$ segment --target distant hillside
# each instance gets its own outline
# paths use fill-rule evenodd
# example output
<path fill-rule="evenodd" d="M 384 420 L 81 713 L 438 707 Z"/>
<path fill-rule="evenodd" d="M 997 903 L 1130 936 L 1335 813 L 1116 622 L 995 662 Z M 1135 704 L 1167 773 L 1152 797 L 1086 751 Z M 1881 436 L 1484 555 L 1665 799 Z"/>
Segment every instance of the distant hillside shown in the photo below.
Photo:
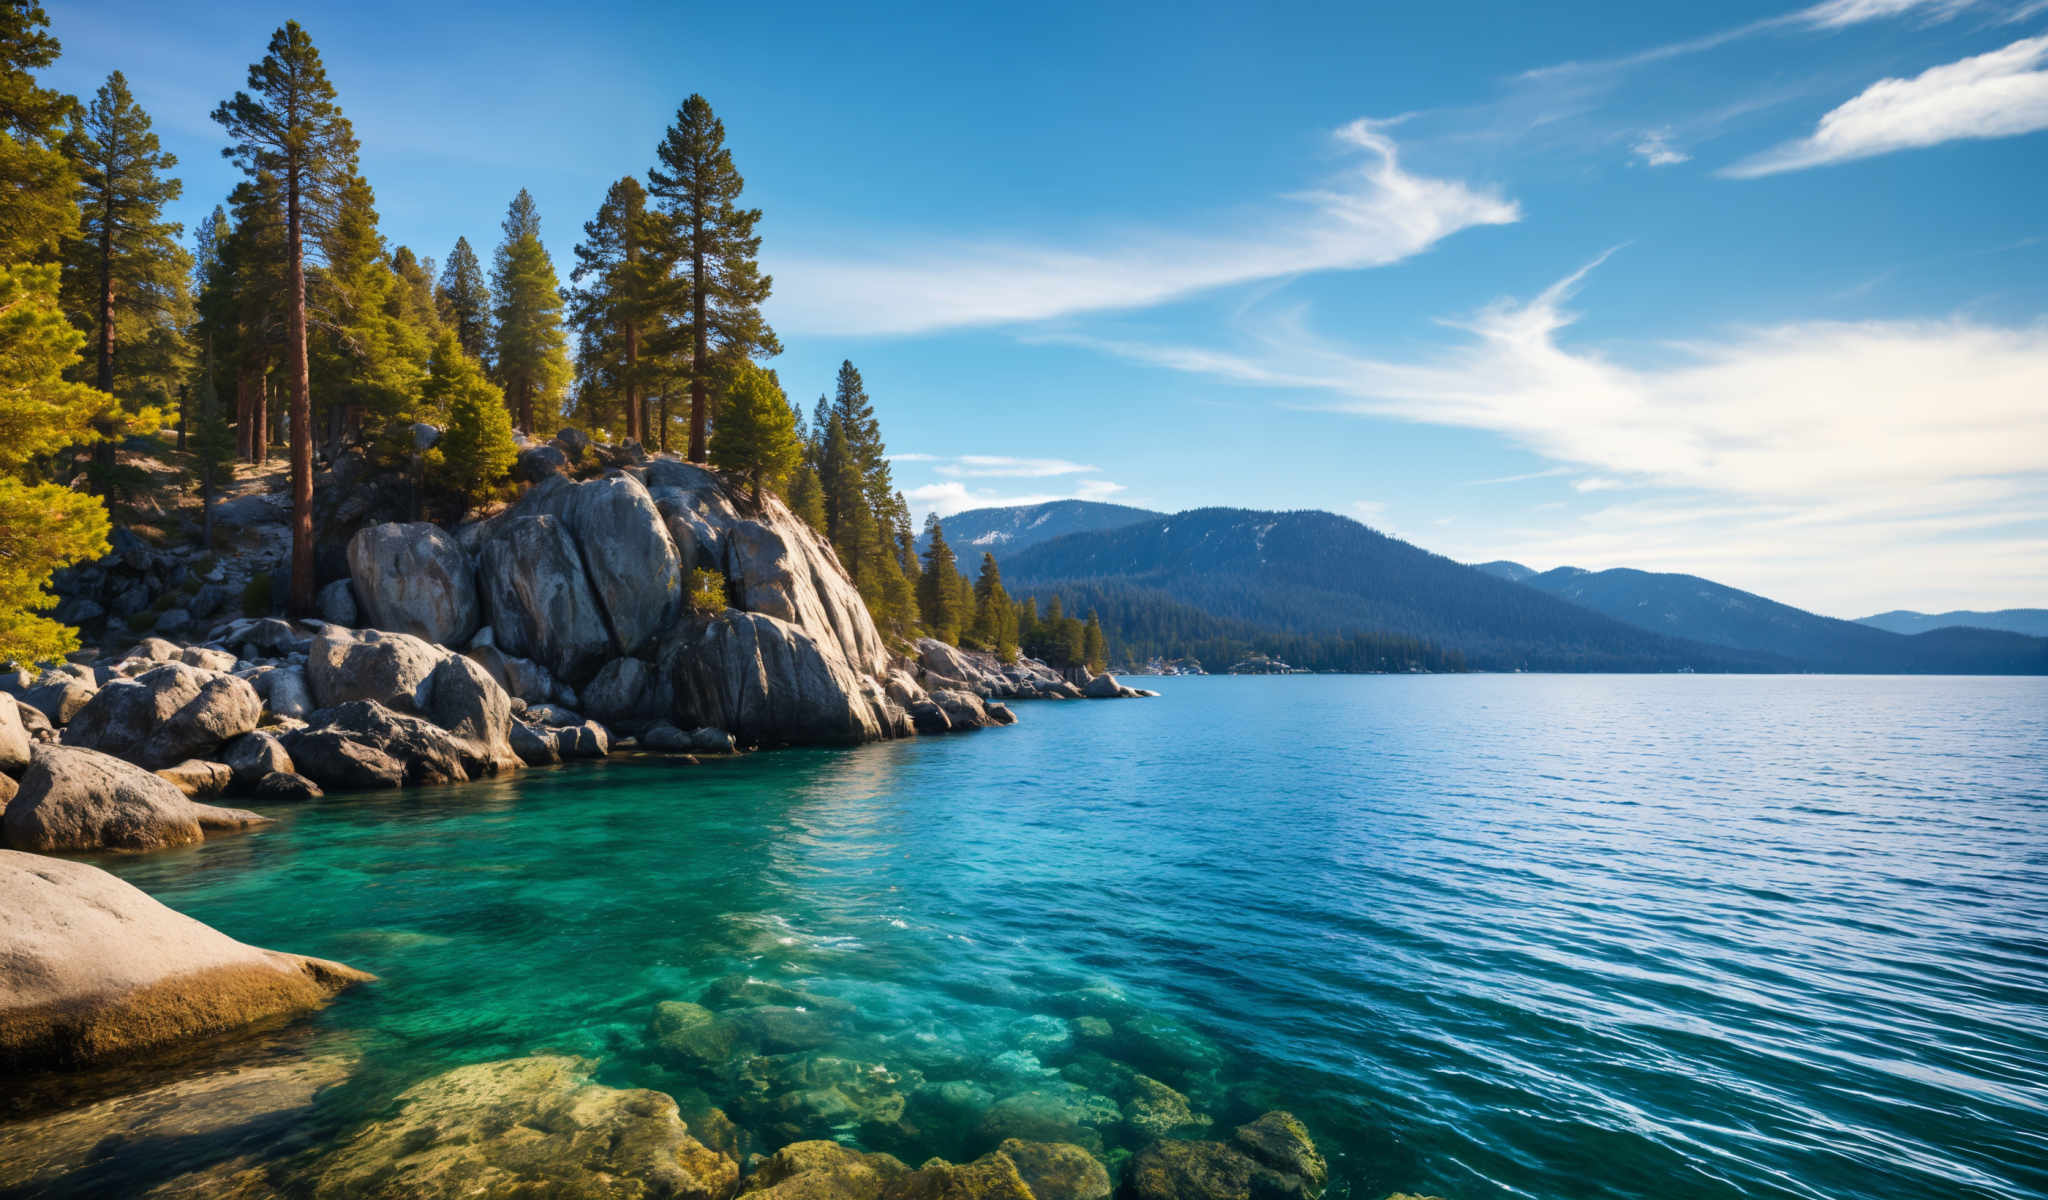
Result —
<path fill-rule="evenodd" d="M 981 551 L 992 551 L 1005 563 L 1009 554 L 1044 541 L 1069 534 L 1118 528 L 1164 515 L 1153 511 L 1127 506 L 1079 500 L 1063 500 L 1028 506 L 996 507 L 962 511 L 941 519 L 946 539 L 970 573 L 979 561 Z M 920 554 L 927 548 L 927 539 L 920 533 L 917 544 Z"/>
<path fill-rule="evenodd" d="M 1512 582 L 1524 582 L 1539 573 L 1521 564 L 1506 560 L 1497 560 L 1475 565 L 1475 569 Z"/>
<path fill-rule="evenodd" d="M 1856 623 L 1898 634 L 1913 635 L 1938 629 L 1962 627 L 2003 631 L 2035 637 L 2048 637 L 2048 609 L 2008 609 L 1993 611 L 1976 611 L 1960 610 L 1937 614 L 1927 614 L 1909 610 L 1895 610 L 1859 619 Z"/>
<path fill-rule="evenodd" d="M 1698 577 L 1619 568 L 1596 572 L 1563 567 L 1524 578 L 1524 585 L 1652 632 L 1720 646 L 1780 656 L 1817 671 L 1900 673 L 2036 673 L 2048 671 L 2048 642 L 2014 633 L 1983 630 L 1945 629 L 1906 636 L 1860 623 L 1824 617 Z"/>
<path fill-rule="evenodd" d="M 1157 645 L 1183 633 L 1187 612 L 1200 613 L 1240 630 L 1325 639 L 1371 634 L 1395 634 L 1426 641 L 1482 669 L 1589 670 L 1791 670 L 1787 659 L 1663 637 L 1392 539 L 1347 518 L 1324 512 L 1273 513 L 1231 509 L 1203 509 L 1045 541 L 1001 558 L 1006 583 L 1014 595 L 1060 593 L 1070 606 L 1085 599 L 1103 611 L 1113 641 Z"/>

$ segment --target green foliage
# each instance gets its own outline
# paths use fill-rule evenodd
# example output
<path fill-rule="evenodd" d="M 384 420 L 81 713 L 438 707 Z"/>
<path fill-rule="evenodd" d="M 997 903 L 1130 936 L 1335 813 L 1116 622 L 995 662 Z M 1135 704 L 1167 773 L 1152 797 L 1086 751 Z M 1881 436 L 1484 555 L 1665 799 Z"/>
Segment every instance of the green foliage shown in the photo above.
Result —
<path fill-rule="evenodd" d="M 723 574 L 715 570 L 701 567 L 693 570 L 688 596 L 689 610 L 701 616 L 714 616 L 728 608 L 727 583 Z"/>
<path fill-rule="evenodd" d="M 1105 634 L 1096 611 L 1091 609 L 1086 622 L 1083 645 L 1083 662 L 1090 674 L 1098 674 L 1106 669 L 1108 660 L 1108 646 Z"/>
<path fill-rule="evenodd" d="M 826 533 L 826 521 L 822 486 L 815 469 L 807 462 L 799 462 L 791 474 L 785 499 L 792 512 L 821 535 Z"/>
<path fill-rule="evenodd" d="M 259 572 L 248 580 L 244 587 L 242 595 L 242 612 L 244 616 L 254 617 L 267 615 L 274 611 L 275 603 L 273 577 L 269 572 Z"/>
<path fill-rule="evenodd" d="M 717 437 L 711 447 L 713 463 L 722 470 L 733 473 L 750 485 L 754 502 L 759 505 L 764 490 L 778 490 L 801 461 L 802 448 L 796 436 L 794 415 L 784 394 L 772 373 L 749 362 L 737 365 L 723 389 L 725 397 Z"/>
<path fill-rule="evenodd" d="M 665 445 L 666 429 L 653 429 L 647 419 L 646 399 L 666 367 L 651 350 L 674 353 L 673 339 L 661 335 L 673 289 L 665 285 L 664 265 L 651 248 L 660 241 L 659 220 L 647 212 L 645 189 L 630 175 L 612 184 L 596 216 L 584 225 L 584 240 L 574 249 L 578 261 L 571 277 L 576 286 L 569 294 L 569 315 L 579 334 L 576 389 L 578 415 L 586 424 L 608 426 L 647 446 Z"/>
<path fill-rule="evenodd" d="M 994 652 L 1005 662 L 1015 662 L 1019 653 L 1018 614 L 1003 586 L 1000 570 L 992 553 L 985 552 L 973 590 L 973 615 L 967 636 L 979 646 Z"/>
<path fill-rule="evenodd" d="M 123 75 L 115 71 L 86 108 L 77 112 L 64 144 L 80 184 L 81 222 L 63 249 L 63 300 L 68 317 L 87 335 L 87 353 L 70 373 L 81 382 L 90 382 L 114 399 L 93 418 L 98 447 L 92 470 L 94 489 L 108 495 L 114 488 L 114 443 L 133 433 L 153 433 L 164 426 L 175 391 L 190 365 L 184 330 L 192 318 L 187 284 L 190 258 L 179 243 L 183 226 L 163 219 L 164 206 L 180 197 L 183 185 L 165 173 L 176 164 L 175 156 L 162 151 L 147 114 L 136 104 Z"/>
<path fill-rule="evenodd" d="M 706 461 L 714 389 L 733 364 L 779 353 L 781 346 L 759 310 L 771 292 L 772 280 L 758 271 L 759 236 L 754 232 L 761 211 L 738 207 L 743 182 L 724 143 L 725 130 L 702 95 L 693 94 L 681 105 L 657 152 L 660 163 L 649 172 L 650 189 L 663 217 L 661 257 L 670 264 L 687 312 L 687 342 L 670 356 L 691 397 L 690 460 Z"/>
<path fill-rule="evenodd" d="M 60 54 L 59 42 L 47 32 L 48 19 L 42 5 L 25 0 L 0 1 L 0 267 L 35 260 L 56 249 L 74 227 L 78 215 L 74 200 L 75 177 L 60 144 L 65 124 L 77 104 L 72 96 L 37 85 L 33 72 L 49 67 Z"/>
<path fill-rule="evenodd" d="M 927 520 L 928 544 L 917 594 L 923 623 L 931 635 L 949 643 L 959 643 L 963 629 L 973 617 L 973 601 L 970 587 L 958 571 L 955 554 L 945 540 L 940 520 L 934 515 Z"/>
<path fill-rule="evenodd" d="M 337 209 L 321 236 L 326 264 L 314 277 L 315 293 L 325 317 L 315 332 L 312 346 L 314 391 L 323 408 L 338 407 L 353 419 L 367 418 L 373 426 L 414 417 L 413 402 L 425 380 L 437 322 L 430 307 L 421 313 L 413 282 L 401 277 L 379 231 L 374 194 L 366 181 L 355 175 L 342 188 Z"/>
<path fill-rule="evenodd" d="M 539 237 L 540 221 L 531 193 L 522 188 L 509 207 L 492 274 L 495 325 L 492 342 L 493 377 L 502 389 L 517 427 L 527 432 L 552 427 L 560 420 L 562 394 L 572 375 L 562 321 L 563 303 L 554 267 Z"/>
<path fill-rule="evenodd" d="M 435 292 L 435 302 L 443 321 L 452 327 L 464 352 L 481 362 L 488 353 L 491 315 L 491 297 L 479 259 L 465 237 L 459 237 L 448 256 Z"/>
<path fill-rule="evenodd" d="M 436 348 L 422 401 L 435 414 L 446 413 L 446 428 L 438 444 L 433 481 L 458 500 L 464 512 L 489 497 L 504 480 L 517 456 L 510 416 L 499 391 L 487 378 L 479 364 L 463 352 L 454 332 L 446 330 Z"/>

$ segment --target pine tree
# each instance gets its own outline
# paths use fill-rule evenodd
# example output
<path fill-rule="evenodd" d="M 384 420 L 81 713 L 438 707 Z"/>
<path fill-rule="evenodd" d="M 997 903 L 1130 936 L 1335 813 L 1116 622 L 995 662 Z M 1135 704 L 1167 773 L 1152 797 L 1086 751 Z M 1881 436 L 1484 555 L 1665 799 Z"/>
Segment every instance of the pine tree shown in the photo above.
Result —
<path fill-rule="evenodd" d="M 999 567 L 992 553 L 985 552 L 974 587 L 974 616 L 971 628 L 971 636 L 1006 662 L 1015 662 L 1018 652 L 1018 623 L 1016 610 L 1003 586 Z"/>
<path fill-rule="evenodd" d="M 619 410 L 626 437 L 650 446 L 660 441 L 646 419 L 647 375 L 641 363 L 646 340 L 659 318 L 662 293 L 660 264 L 648 248 L 654 234 L 646 208 L 646 191 L 630 175 L 612 184 L 596 216 L 584 225 L 585 240 L 575 248 L 578 264 L 570 277 L 577 286 L 570 296 L 570 320 L 578 327 L 583 352 L 578 357 L 579 391 L 606 411 Z M 611 405 L 598 398 L 610 394 Z"/>
<path fill-rule="evenodd" d="M 786 501 L 792 512 L 801 518 L 814 530 L 822 535 L 826 532 L 826 524 L 822 488 L 815 468 L 805 461 L 800 461 L 791 475 Z"/>
<path fill-rule="evenodd" d="M 754 505 L 760 506 L 764 490 L 779 489 L 801 460 L 801 448 L 796 438 L 794 412 L 772 372 L 745 362 L 737 366 L 721 390 L 724 398 L 718 439 L 712 444 L 714 465 L 737 476 L 749 485 Z"/>
<path fill-rule="evenodd" d="M 923 621 L 932 636 L 949 643 L 957 643 L 966 613 L 960 605 L 959 584 L 960 578 L 954 553 L 945 540 L 942 525 L 934 513 L 927 519 L 926 532 L 928 541 L 918 598 Z"/>
<path fill-rule="evenodd" d="M 479 260 L 465 237 L 458 237 L 443 269 L 436 293 L 436 301 L 445 322 L 452 326 L 465 353 L 481 362 L 485 359 L 489 346 L 491 298 Z"/>
<path fill-rule="evenodd" d="M 293 502 L 290 612 L 309 613 L 314 605 L 314 553 L 312 519 L 312 438 L 306 302 L 305 242 L 334 210 L 340 189 L 355 175 L 357 140 L 336 101 L 336 93 L 309 38 L 296 21 L 289 21 L 272 37 L 265 58 L 250 67 L 248 82 L 255 95 L 240 91 L 212 114 L 234 142 L 223 154 L 238 161 L 251 178 L 275 181 L 284 198 L 286 272 L 285 369 L 290 395 L 291 486 Z"/>
<path fill-rule="evenodd" d="M 571 376 L 562 321 L 563 303 L 555 270 L 539 236 L 540 220 L 531 194 L 523 187 L 510 205 L 503 226 L 504 238 L 496 254 L 492 278 L 495 325 L 492 342 L 492 366 L 518 429 L 529 432 L 555 424 L 559 416 L 561 395 Z"/>
<path fill-rule="evenodd" d="M 771 291 L 772 279 L 758 272 L 759 237 L 754 231 L 761 211 L 736 206 L 744 184 L 724 144 L 725 130 L 702 95 L 693 94 L 681 105 L 657 152 L 660 164 L 649 173 L 652 194 L 660 201 L 664 218 L 664 255 L 686 289 L 689 341 L 686 354 L 676 354 L 679 367 L 685 359 L 691 400 L 689 460 L 705 462 L 712 414 L 712 391 L 724 366 L 780 353 L 780 344 L 759 311 Z"/>
<path fill-rule="evenodd" d="M 116 399 L 94 419 L 93 487 L 104 496 L 126 491 L 146 475 L 118 476 L 115 455 L 118 440 L 132 432 L 153 432 L 164 425 L 173 392 L 187 371 L 188 353 L 183 331 L 192 318 L 187 282 L 191 260 L 178 242 L 183 226 L 164 220 L 163 209 L 182 194 L 181 182 L 164 173 L 177 164 L 175 156 L 162 151 L 147 114 L 136 104 L 122 73 L 112 73 L 88 107 L 76 113 L 65 145 L 80 184 L 81 222 L 64 249 L 64 292 L 67 312 L 88 337 L 88 357 L 74 373 Z"/>
<path fill-rule="evenodd" d="M 379 427 L 410 416 L 413 402 L 427 376 L 433 330 L 410 319 L 411 298 L 393 266 L 378 225 L 374 193 L 366 181 L 356 175 L 343 186 L 336 209 L 321 238 L 326 264 L 313 275 L 320 317 L 313 341 L 312 376 L 331 432 L 372 419 Z"/>
<path fill-rule="evenodd" d="M 55 250 L 76 226 L 75 179 L 71 164 L 61 148 L 65 124 L 78 103 L 72 96 L 39 86 L 32 72 L 51 66 L 60 53 L 60 43 L 47 32 L 48 18 L 41 5 L 27 0 L 5 0 L 0 3 L 0 265 L 14 265 L 38 260 Z"/>
<path fill-rule="evenodd" d="M 1082 659 L 1087 670 L 1092 674 L 1099 674 L 1107 669 L 1108 651 L 1106 638 L 1097 611 L 1090 609 L 1085 626 Z"/>
<path fill-rule="evenodd" d="M 237 450 L 234 431 L 218 393 L 213 360 L 209 354 L 204 360 L 199 375 L 194 417 L 189 446 L 193 461 L 193 473 L 199 488 L 202 507 L 202 545 L 209 550 L 214 546 L 214 505 L 223 484 L 231 479 Z"/>
<path fill-rule="evenodd" d="M 446 429 L 434 448 L 439 457 L 434 474 L 436 482 L 457 499 L 462 514 L 486 498 L 504 480 L 517 456 L 510 415 L 500 390 L 489 381 L 479 363 L 464 352 L 454 331 L 444 331 L 435 349 L 422 398 L 423 405 L 437 414 L 445 414 Z"/>
<path fill-rule="evenodd" d="M 232 378 L 238 454 L 249 463 L 265 462 L 269 437 L 269 391 L 273 369 L 282 358 L 287 314 L 284 225 L 278 216 L 275 180 L 263 175 L 238 184 L 229 198 L 233 220 L 226 235 L 218 239 L 218 267 L 201 296 L 203 349 L 211 348 L 223 381 Z"/>

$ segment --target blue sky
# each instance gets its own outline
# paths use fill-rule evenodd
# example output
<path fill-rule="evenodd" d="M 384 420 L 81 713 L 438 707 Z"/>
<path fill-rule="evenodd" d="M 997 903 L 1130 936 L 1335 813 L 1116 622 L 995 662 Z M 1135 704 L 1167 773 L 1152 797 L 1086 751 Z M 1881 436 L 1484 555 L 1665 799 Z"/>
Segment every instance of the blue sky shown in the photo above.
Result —
<path fill-rule="evenodd" d="M 1828 0 L 1817 5 L 1039 5 L 1004 13 L 795 5 L 312 3 L 291 6 L 56 1 L 48 6 L 66 52 L 50 78 L 83 94 L 120 68 L 181 162 L 191 223 L 233 186 L 209 113 L 287 16 L 308 26 L 356 124 L 388 238 L 440 259 L 459 233 L 488 255 L 509 197 L 530 188 L 559 270 L 611 179 L 644 171 L 678 102 L 694 90 L 711 99 L 759 208 L 784 385 L 808 403 L 848 357 L 863 369 L 912 504 L 923 511 L 1079 495 L 1156 507 L 1329 508 L 1453 557 L 1693 572 L 1830 614 L 2048 603 L 2048 0 Z"/>

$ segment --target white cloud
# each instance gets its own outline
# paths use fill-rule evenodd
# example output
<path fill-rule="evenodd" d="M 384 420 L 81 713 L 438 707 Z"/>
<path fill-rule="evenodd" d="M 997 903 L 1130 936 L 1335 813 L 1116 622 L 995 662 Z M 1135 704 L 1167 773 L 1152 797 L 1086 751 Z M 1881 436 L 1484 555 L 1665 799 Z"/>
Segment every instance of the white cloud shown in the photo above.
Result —
<path fill-rule="evenodd" d="M 1463 486 L 1489 486 L 1510 484 L 1554 477 L 1571 473 L 1572 467 L 1561 465 L 1537 471 L 1498 477 L 1465 481 Z"/>
<path fill-rule="evenodd" d="M 1248 231 L 1217 234 L 1149 232 L 1086 248 L 999 244 L 959 244 L 939 254 L 886 246 L 860 258 L 782 258 L 773 264 L 778 285 L 773 314 L 777 328 L 836 334 L 901 334 L 948 328 L 1036 321 L 1077 312 L 1147 306 L 1208 289 L 1307 272 L 1380 266 L 1412 257 L 1464 228 L 1513 223 L 1521 217 L 1517 205 L 1487 188 L 1412 173 L 1402 167 L 1387 123 L 1362 118 L 1334 131 L 1337 143 L 1357 160 L 1352 167 L 1314 190 L 1286 196 L 1287 212 L 1249 223 Z"/>
<path fill-rule="evenodd" d="M 1582 494 L 1595 492 L 1616 490 L 1624 486 L 1620 481 L 1608 477 L 1592 476 L 1574 480 L 1572 484 L 1573 489 Z"/>
<path fill-rule="evenodd" d="M 2042 544 L 2048 518 L 2048 321 L 2006 327 L 1970 319 L 1788 323 L 1637 350 L 1649 365 L 1632 365 L 1561 340 L 1576 318 L 1563 307 L 1591 266 L 1524 302 L 1502 302 L 1450 324 L 1470 335 L 1463 344 L 1432 357 L 1400 362 L 1360 354 L 1311 334 L 1298 312 L 1255 328 L 1244 351 L 1086 342 L 1130 358 L 1247 383 L 1335 395 L 1333 410 L 1494 431 L 1554 461 L 1578 466 L 1581 494 L 1624 485 L 1649 491 L 1584 547 L 1559 530 L 1529 535 L 1527 544 L 1473 546 L 1471 553 L 1574 561 L 1574 547 L 1588 551 L 1578 565 L 1630 565 L 1724 575 L 1739 586 L 1799 584 L 1779 597 L 1849 611 L 1882 590 L 1932 586 L 1913 554 L 1954 567 L 1953 588 L 1975 587 L 1974 605 L 2036 603 L 2047 566 L 2010 559 L 2014 549 Z M 1670 525 L 1664 542 L 1638 538 L 1660 521 Z"/>
<path fill-rule="evenodd" d="M 1680 164 L 1690 160 L 1691 155 L 1676 149 L 1671 143 L 1672 133 L 1668 128 L 1646 132 L 1632 147 L 1633 151 L 1645 165 L 1656 167 Z"/>
<path fill-rule="evenodd" d="M 1099 472 L 1099 468 L 1060 459 L 1037 459 L 990 455 L 963 455 L 934 468 L 939 474 L 965 478 L 986 477 L 1039 478 Z"/>
<path fill-rule="evenodd" d="M 1912 79 L 1885 78 L 1822 117 L 1814 134 L 1739 162 L 1721 173 L 1736 178 L 1750 178 L 1842 162 L 1908 149 L 1927 147 L 1954 140 L 2000 138 L 2048 129 L 2048 71 L 2038 69 L 2048 56 L 2048 35 L 2018 41 L 1998 50 L 1929 69 Z"/>
<path fill-rule="evenodd" d="M 1784 29 L 1830 32 L 1878 20 L 1915 16 L 1925 24 L 1944 22 L 1977 5 L 1978 0 L 1826 0 L 1810 7 L 1611 58 L 1596 60 L 1576 60 L 1524 72 L 1518 78 L 1524 81 L 1554 80 L 1562 77 L 1609 73 L 1710 50 L 1760 34 Z"/>
<path fill-rule="evenodd" d="M 1069 499 L 1104 501 L 1126 490 L 1124 485 L 1105 480 L 1078 480 L 1066 491 L 1008 494 L 985 489 L 977 490 L 958 480 L 950 480 L 906 489 L 904 494 L 918 523 L 929 513 L 935 513 L 942 518 L 968 509 L 1029 505 Z"/>

